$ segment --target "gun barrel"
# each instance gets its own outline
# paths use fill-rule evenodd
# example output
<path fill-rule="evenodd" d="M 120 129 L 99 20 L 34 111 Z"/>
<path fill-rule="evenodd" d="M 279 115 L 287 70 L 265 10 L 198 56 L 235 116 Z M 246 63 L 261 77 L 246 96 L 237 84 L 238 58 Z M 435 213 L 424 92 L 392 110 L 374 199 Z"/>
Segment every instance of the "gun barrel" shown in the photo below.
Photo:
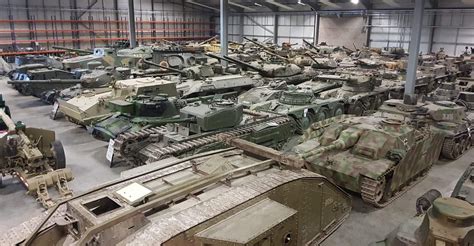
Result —
<path fill-rule="evenodd" d="M 146 64 L 154 66 L 165 69 L 171 71 L 176 72 L 182 74 L 184 74 L 184 72 L 178 69 L 173 68 L 164 66 L 161 65 L 144 59 L 143 62 Z"/>
<path fill-rule="evenodd" d="M 252 65 L 241 61 L 230 57 L 228 56 L 224 56 L 224 58 L 225 58 L 229 61 L 236 64 L 249 68 L 256 71 L 260 73 L 265 73 L 265 71 Z"/>
<path fill-rule="evenodd" d="M 74 52 L 85 54 L 93 54 L 93 52 L 92 51 L 77 49 L 70 48 L 59 46 L 52 46 L 52 48 L 56 49 L 69 51 Z"/>
<path fill-rule="evenodd" d="M 7 126 L 9 132 L 10 131 L 16 131 L 16 127 L 15 124 L 11 118 L 2 110 L 0 110 L 0 117 L 4 124 Z"/>
<path fill-rule="evenodd" d="M 274 51 L 274 50 L 269 48 L 262 44 L 256 41 L 250 39 L 246 37 L 242 37 L 246 40 L 253 43 L 258 46 L 264 49 L 265 50 L 266 50 L 273 53 Z"/>
<path fill-rule="evenodd" d="M 306 45 L 311 46 L 309 47 L 318 51 L 320 50 L 315 46 L 309 42 L 304 39 L 303 38 L 303 41 Z"/>
<path fill-rule="evenodd" d="M 210 38 L 203 41 L 197 44 L 201 45 L 205 44 L 217 38 L 217 36 L 214 36 Z"/>
<path fill-rule="evenodd" d="M 11 80 L 6 82 L 9 84 L 28 84 L 32 83 L 39 84 L 51 83 L 76 84 L 81 83 L 84 81 L 80 79 L 51 79 L 49 80 Z"/>

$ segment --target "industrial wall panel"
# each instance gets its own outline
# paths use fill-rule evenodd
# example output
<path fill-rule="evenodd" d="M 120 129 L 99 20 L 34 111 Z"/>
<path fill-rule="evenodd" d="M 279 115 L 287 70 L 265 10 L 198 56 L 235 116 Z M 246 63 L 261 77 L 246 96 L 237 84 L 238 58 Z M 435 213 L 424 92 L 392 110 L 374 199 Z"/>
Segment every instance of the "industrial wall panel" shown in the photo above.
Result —
<path fill-rule="evenodd" d="M 321 17 L 320 20 L 319 41 L 322 42 L 323 41 L 333 45 L 342 45 L 348 47 L 353 47 L 353 43 L 358 47 L 365 46 L 367 33 L 364 27 L 365 21 L 363 17 L 343 17 L 339 18 L 335 17 Z"/>

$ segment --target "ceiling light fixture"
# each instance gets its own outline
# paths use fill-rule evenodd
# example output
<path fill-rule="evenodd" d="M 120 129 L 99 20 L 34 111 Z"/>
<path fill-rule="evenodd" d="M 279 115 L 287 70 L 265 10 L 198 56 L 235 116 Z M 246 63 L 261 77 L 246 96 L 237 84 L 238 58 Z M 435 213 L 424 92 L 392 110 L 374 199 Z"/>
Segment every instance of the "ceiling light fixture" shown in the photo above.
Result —
<path fill-rule="evenodd" d="M 254 2 L 254 5 L 261 7 L 262 5 L 256 2 Z"/>
<path fill-rule="evenodd" d="M 359 0 L 350 0 L 350 2 L 354 4 L 358 4 L 359 2 Z"/>
<path fill-rule="evenodd" d="M 298 0 L 298 2 L 297 3 L 304 6 L 305 5 L 307 5 L 301 1 L 303 0 Z"/>

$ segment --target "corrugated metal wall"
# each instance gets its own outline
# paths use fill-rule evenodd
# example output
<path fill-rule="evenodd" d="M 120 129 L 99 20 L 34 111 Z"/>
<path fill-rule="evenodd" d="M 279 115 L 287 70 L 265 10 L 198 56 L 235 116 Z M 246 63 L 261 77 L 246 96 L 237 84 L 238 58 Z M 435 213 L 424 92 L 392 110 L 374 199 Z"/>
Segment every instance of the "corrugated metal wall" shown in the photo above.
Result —
<path fill-rule="evenodd" d="M 401 47 L 408 49 L 410 39 L 412 20 L 412 13 L 407 11 L 393 11 L 386 13 L 373 13 L 369 14 L 372 18 L 372 25 L 368 29 L 367 15 L 363 17 L 320 17 L 319 41 L 325 41 L 331 44 L 344 45 L 352 49 L 354 43 L 358 46 L 365 45 L 366 41 L 367 30 L 371 30 L 370 35 L 370 46 L 382 48 L 389 47 Z M 448 54 L 457 56 L 463 53 L 466 46 L 474 46 L 474 12 L 466 10 L 440 10 L 438 11 L 426 11 L 423 23 L 420 51 L 424 53 L 429 52 L 429 41 L 432 35 L 433 41 L 432 52 L 438 51 L 442 46 Z M 229 30 L 230 40 L 239 41 L 242 32 L 244 37 L 255 38 L 261 41 L 273 39 L 274 21 L 274 14 L 255 14 L 251 15 L 234 15 L 229 18 Z M 314 13 L 306 13 L 278 15 L 279 26 L 278 31 L 278 43 L 287 42 L 302 44 L 301 39 L 313 40 L 316 22 Z M 243 22 L 239 19 L 243 17 Z"/>

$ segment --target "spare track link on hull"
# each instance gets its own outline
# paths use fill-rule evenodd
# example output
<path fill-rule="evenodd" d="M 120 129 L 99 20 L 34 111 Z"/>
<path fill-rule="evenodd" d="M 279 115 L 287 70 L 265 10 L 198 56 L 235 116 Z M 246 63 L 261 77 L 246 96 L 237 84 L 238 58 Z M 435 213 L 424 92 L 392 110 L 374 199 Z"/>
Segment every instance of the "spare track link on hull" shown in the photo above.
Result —
<path fill-rule="evenodd" d="M 428 172 L 431 167 L 429 167 L 418 174 L 410 180 L 405 185 L 401 187 L 396 191 L 394 195 L 388 198 L 383 197 L 380 201 L 376 201 L 376 196 L 377 186 L 381 184 L 382 180 L 376 180 L 366 177 L 362 177 L 360 188 L 361 192 L 361 197 L 363 201 L 372 205 L 378 208 L 382 208 L 386 206 L 405 193 L 411 188 L 420 182 L 426 177 Z M 390 185 L 388 181 L 386 181 L 386 185 Z"/>
<path fill-rule="evenodd" d="M 274 123 L 278 125 L 289 123 L 290 119 L 284 115 L 275 117 L 244 125 L 228 130 L 214 132 L 188 139 L 181 142 L 173 143 L 164 147 L 160 146 L 156 143 L 151 143 L 140 151 L 146 155 L 151 161 L 156 161 L 168 156 L 178 155 L 183 152 L 217 142 L 217 134 L 225 134 L 234 137 L 239 137 L 254 132 L 257 127 L 258 126 L 263 124 Z M 136 143 L 134 142 L 144 141 L 154 134 L 159 135 L 167 128 L 164 126 L 141 130 L 136 132 L 122 134 L 117 137 L 114 144 L 114 155 L 129 162 L 134 163 L 134 158 L 130 159 L 127 155 L 132 151 L 126 145 Z"/>

